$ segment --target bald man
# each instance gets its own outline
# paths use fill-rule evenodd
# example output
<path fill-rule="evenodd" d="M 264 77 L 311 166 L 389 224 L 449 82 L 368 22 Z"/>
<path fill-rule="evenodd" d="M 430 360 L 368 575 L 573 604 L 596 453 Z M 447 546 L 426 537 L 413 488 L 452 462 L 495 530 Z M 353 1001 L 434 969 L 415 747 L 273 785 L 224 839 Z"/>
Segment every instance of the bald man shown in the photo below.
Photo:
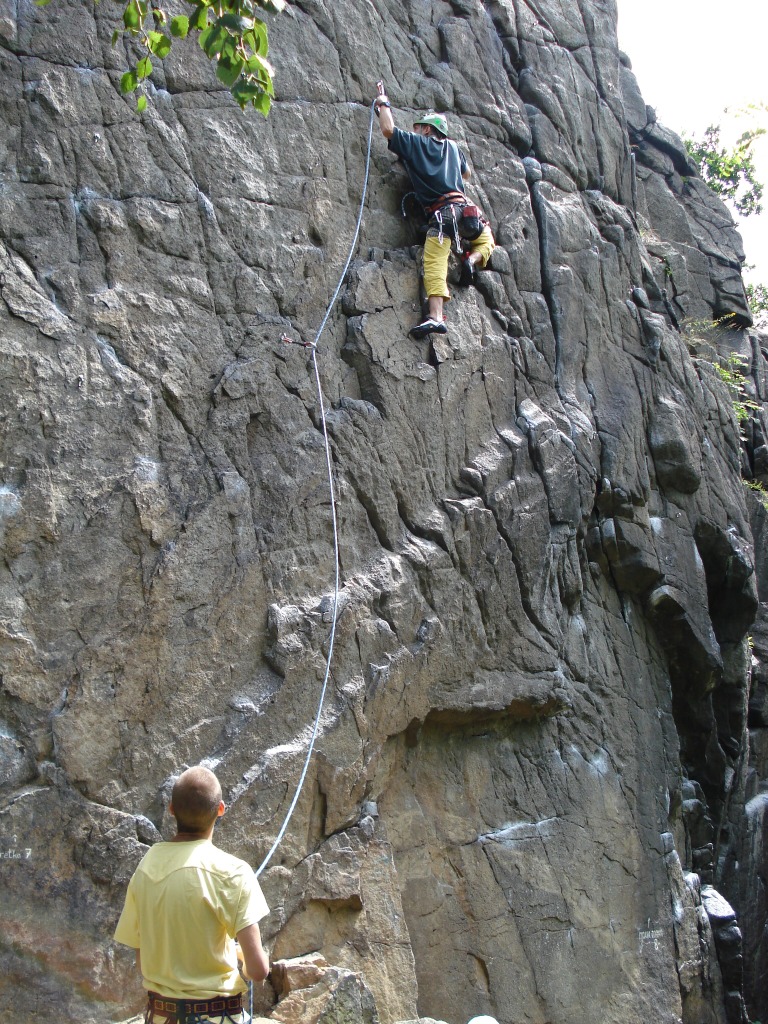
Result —
<path fill-rule="evenodd" d="M 225 812 L 220 784 L 212 771 L 199 765 L 183 772 L 174 783 L 169 810 L 176 820 L 177 833 L 171 841 L 158 843 L 147 852 L 130 880 L 124 906 L 115 934 L 115 940 L 137 950 L 137 966 L 148 994 L 145 1024 L 197 1024 L 201 1022 L 248 1024 L 251 1019 L 242 1002 L 249 978 L 261 982 L 269 973 L 269 959 L 262 945 L 258 922 L 270 912 L 251 866 L 215 847 L 212 840 L 215 823 Z"/>

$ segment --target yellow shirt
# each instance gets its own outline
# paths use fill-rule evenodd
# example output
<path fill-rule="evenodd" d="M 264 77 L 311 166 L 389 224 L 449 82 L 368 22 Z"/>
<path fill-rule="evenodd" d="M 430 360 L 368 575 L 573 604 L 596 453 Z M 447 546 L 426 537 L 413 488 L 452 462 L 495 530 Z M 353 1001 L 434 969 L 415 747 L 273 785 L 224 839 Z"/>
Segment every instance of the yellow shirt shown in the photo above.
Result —
<path fill-rule="evenodd" d="M 175 999 L 203 998 L 212 995 L 230 995 L 245 991 L 246 984 L 239 975 L 234 937 L 240 930 L 258 922 L 270 912 L 253 871 L 247 863 L 220 850 L 209 839 L 189 842 L 162 842 L 152 847 L 141 861 L 129 883 L 123 910 L 115 932 L 115 941 L 140 950 L 144 988 Z"/>

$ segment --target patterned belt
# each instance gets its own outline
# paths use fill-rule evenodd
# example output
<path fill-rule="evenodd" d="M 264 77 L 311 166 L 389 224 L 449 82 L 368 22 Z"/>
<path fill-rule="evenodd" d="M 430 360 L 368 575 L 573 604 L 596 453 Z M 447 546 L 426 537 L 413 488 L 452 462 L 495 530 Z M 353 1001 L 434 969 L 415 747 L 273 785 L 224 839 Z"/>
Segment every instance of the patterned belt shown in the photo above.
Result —
<path fill-rule="evenodd" d="M 242 994 L 229 997 L 217 996 L 202 1000 L 177 1000 L 149 991 L 148 996 L 148 1017 L 152 1021 L 155 1013 L 161 1014 L 169 1020 L 184 1024 L 189 1016 L 199 1015 L 214 1016 L 220 1016 L 227 1014 L 239 1013 L 242 1009 Z"/>

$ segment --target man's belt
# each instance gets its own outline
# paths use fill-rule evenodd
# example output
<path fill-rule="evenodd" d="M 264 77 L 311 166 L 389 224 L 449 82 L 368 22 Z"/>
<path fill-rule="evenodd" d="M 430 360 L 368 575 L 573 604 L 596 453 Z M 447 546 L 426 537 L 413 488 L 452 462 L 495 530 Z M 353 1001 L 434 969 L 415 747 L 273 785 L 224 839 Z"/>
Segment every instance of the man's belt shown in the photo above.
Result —
<path fill-rule="evenodd" d="M 463 192 L 453 191 L 447 193 L 435 202 L 425 207 L 425 214 L 431 215 L 446 205 L 457 204 L 467 204 L 470 202 L 467 196 Z"/>
<path fill-rule="evenodd" d="M 219 1016 L 226 1014 L 239 1013 L 242 1009 L 242 994 L 228 997 L 220 996 L 213 996 L 203 1000 L 177 1000 L 149 991 L 148 996 L 148 1010 L 152 1013 L 160 1013 L 179 1022 L 185 1022 L 187 1017 L 196 1015 Z"/>

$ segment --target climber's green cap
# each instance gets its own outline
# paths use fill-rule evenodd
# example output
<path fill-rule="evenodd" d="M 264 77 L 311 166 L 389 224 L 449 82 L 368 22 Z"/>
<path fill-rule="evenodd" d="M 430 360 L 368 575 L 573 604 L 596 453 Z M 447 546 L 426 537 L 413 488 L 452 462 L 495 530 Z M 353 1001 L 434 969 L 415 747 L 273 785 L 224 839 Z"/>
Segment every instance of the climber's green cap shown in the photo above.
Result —
<path fill-rule="evenodd" d="M 429 111 L 412 124 L 415 127 L 422 124 L 431 126 L 437 130 L 443 137 L 448 137 L 448 122 L 444 115 Z"/>

